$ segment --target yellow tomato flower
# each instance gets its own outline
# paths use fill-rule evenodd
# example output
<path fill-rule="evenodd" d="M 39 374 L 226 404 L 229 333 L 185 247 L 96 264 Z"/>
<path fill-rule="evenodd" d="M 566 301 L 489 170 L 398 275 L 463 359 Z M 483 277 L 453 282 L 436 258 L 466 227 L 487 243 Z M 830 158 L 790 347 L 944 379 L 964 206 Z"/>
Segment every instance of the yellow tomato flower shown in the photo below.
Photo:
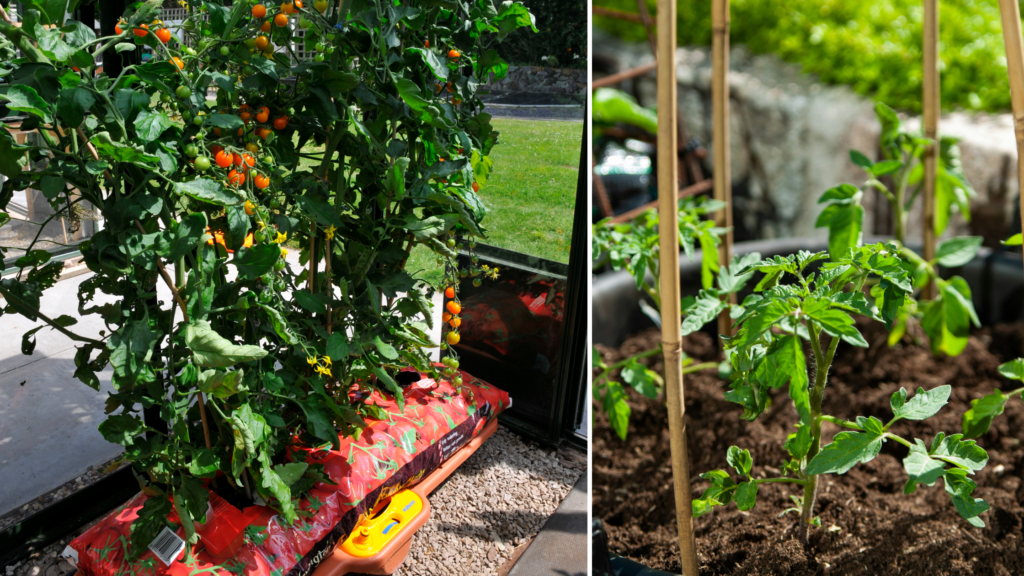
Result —
<path fill-rule="evenodd" d="M 317 362 L 317 358 L 314 354 L 313 356 L 308 356 L 307 359 L 307 363 L 310 365 L 315 365 Z"/>
<path fill-rule="evenodd" d="M 324 231 L 328 240 L 332 240 L 336 231 L 336 227 L 332 225 Z"/>
<path fill-rule="evenodd" d="M 332 366 L 332 362 L 331 357 L 327 356 L 320 357 L 327 366 Z"/>
<path fill-rule="evenodd" d="M 272 242 L 275 243 L 280 243 L 278 244 L 285 242 L 287 239 L 287 232 L 281 233 L 283 232 L 277 232 L 276 239 Z"/>

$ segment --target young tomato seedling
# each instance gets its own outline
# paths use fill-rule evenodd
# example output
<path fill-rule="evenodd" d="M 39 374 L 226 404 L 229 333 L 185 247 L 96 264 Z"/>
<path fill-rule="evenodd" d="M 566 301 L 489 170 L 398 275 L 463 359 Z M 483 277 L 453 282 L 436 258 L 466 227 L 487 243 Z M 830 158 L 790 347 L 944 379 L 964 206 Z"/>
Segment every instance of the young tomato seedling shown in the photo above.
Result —
<path fill-rule="evenodd" d="M 867 179 L 861 187 L 846 183 L 827 190 L 819 199 L 819 203 L 828 203 L 816 222 L 816 227 L 829 229 L 829 253 L 834 258 L 840 257 L 850 248 L 861 244 L 864 210 L 862 203 L 864 192 L 874 189 L 890 203 L 895 225 L 894 236 L 905 260 L 904 266 L 912 277 L 914 290 L 919 290 L 934 281 L 936 285 L 936 298 L 930 301 L 907 298 L 897 314 L 890 330 L 889 345 L 894 346 L 906 332 L 911 319 L 919 320 L 934 354 L 959 355 L 966 345 L 971 324 L 981 326 L 971 300 L 971 292 L 966 282 L 958 276 L 946 280 L 939 277 L 937 266 L 956 268 L 970 262 L 983 241 L 981 236 L 954 237 L 939 243 L 936 248 L 936 257 L 929 262 L 905 246 L 908 215 L 923 186 L 923 158 L 926 148 L 932 141 L 919 135 L 903 131 L 896 111 L 879 102 L 874 109 L 881 125 L 880 146 L 884 159 L 876 163 L 859 151 L 850 150 L 851 160 L 866 171 Z M 954 213 L 959 212 L 970 221 L 969 199 L 976 194 L 962 171 L 956 137 L 942 137 L 940 141 L 935 193 L 936 199 L 935 237 L 941 236 Z"/>
<path fill-rule="evenodd" d="M 907 440 L 891 432 L 892 425 L 899 420 L 923 420 L 936 414 L 947 402 L 952 387 L 945 385 L 926 391 L 920 388 L 911 399 L 903 388 L 891 396 L 892 419 L 886 424 L 873 416 L 845 420 L 823 412 L 823 398 L 839 341 L 864 348 L 869 345 L 854 325 L 853 313 L 891 325 L 912 288 L 904 261 L 895 245 L 876 244 L 847 249 L 842 257 L 830 259 L 826 253 L 802 253 L 756 262 L 739 270 L 741 275 L 755 270 L 764 274 L 753 293 L 731 311 L 738 325 L 735 337 L 724 339 L 731 372 L 725 398 L 744 407 L 742 418 L 753 421 L 766 409 L 771 391 L 786 385 L 799 419 L 784 445 L 791 458 L 782 464 L 780 477 L 754 478 L 749 450 L 731 446 L 726 461 L 741 478 L 734 480 L 726 470 L 715 470 L 701 475 L 712 484 L 694 504 L 694 516 L 706 514 L 712 507 L 735 502 L 741 511 L 754 507 L 759 485 L 767 483 L 790 483 L 803 487 L 803 494 L 791 496 L 800 515 L 802 537 L 806 542 L 808 526 L 821 524 L 813 512 L 819 477 L 826 474 L 843 474 L 859 463 L 871 461 L 889 439 L 909 449 L 903 463 L 909 477 L 903 492 L 912 494 L 920 483 L 930 486 L 941 478 L 958 512 L 974 526 L 984 526 L 979 515 L 989 508 L 985 501 L 970 496 L 976 486 L 969 476 L 984 467 L 988 459 L 984 450 L 959 434 L 948 436 L 940 432 L 929 445 L 919 439 Z M 848 429 L 835 435 L 831 443 L 821 447 L 823 421 Z M 698 306 L 711 307 L 712 295 L 705 295 L 689 308 L 692 315 Z M 862 290 L 869 280 L 875 282 L 870 300 Z M 808 271 L 809 264 L 822 262 L 818 272 Z M 810 359 L 806 351 L 805 340 L 810 342 Z"/>
<path fill-rule="evenodd" d="M 658 224 L 658 211 L 649 209 L 631 222 L 614 224 L 604 220 L 594 225 L 592 237 L 595 270 L 607 263 L 615 270 L 627 270 L 634 278 L 637 288 L 653 301 L 653 306 L 644 300 L 640 302 L 642 310 L 659 327 L 661 320 L 659 309 L 661 304 Z M 621 383 L 612 379 L 614 372 L 620 370 L 621 379 L 648 398 L 656 398 L 665 384 L 660 376 L 639 361 L 662 353 L 660 343 L 657 347 L 639 353 L 612 365 L 605 364 L 597 350 L 592 349 L 592 367 L 595 371 L 592 387 L 593 400 L 608 414 L 611 425 L 621 439 L 626 439 L 630 413 L 625 389 Z M 719 267 L 717 247 L 724 229 L 716 227 L 713 220 L 707 219 L 707 215 L 723 208 L 726 204 L 703 197 L 682 199 L 679 204 L 679 237 L 682 250 L 692 259 L 699 244 L 701 251 L 702 285 L 710 289 L 718 271 L 720 280 L 725 277 L 732 278 L 727 267 Z M 717 367 L 716 363 L 703 363 L 694 365 L 692 359 L 683 358 L 683 374 Z M 742 284 L 738 283 L 732 291 L 739 290 Z"/>

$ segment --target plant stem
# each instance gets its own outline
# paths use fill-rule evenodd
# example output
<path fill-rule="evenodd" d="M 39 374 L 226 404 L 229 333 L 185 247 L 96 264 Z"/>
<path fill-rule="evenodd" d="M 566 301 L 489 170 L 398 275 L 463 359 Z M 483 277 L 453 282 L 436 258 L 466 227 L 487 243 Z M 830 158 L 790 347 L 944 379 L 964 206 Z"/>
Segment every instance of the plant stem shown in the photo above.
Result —
<path fill-rule="evenodd" d="M 827 381 L 827 375 L 833 359 L 839 341 L 839 337 L 832 337 L 827 354 L 823 357 L 819 340 L 820 336 L 820 329 L 813 321 L 808 321 L 808 326 L 811 333 L 811 339 L 815 352 L 816 364 L 815 383 L 810 392 L 810 418 L 811 444 L 806 457 L 807 462 L 811 461 L 818 453 L 820 449 L 822 415 L 821 410 L 824 389 Z M 806 544 L 808 540 L 808 528 L 812 520 L 818 480 L 818 475 L 808 475 L 801 512 L 801 524 L 800 528 L 801 540 Z"/>
<path fill-rule="evenodd" d="M 860 431 L 864 431 L 859 425 L 854 422 L 844 420 L 828 415 L 821 415 L 821 420 L 830 422 L 839 426 L 854 429 Z"/>
<path fill-rule="evenodd" d="M 697 364 L 683 368 L 682 372 L 684 375 L 689 374 L 708 369 L 718 368 L 718 363 L 714 362 L 705 362 L 703 363 Z"/>

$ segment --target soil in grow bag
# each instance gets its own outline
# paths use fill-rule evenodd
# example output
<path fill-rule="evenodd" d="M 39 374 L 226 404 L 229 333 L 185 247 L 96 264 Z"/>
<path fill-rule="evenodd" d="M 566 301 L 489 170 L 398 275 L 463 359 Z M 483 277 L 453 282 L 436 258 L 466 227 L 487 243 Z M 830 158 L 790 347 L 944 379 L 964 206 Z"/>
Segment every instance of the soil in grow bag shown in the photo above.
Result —
<path fill-rule="evenodd" d="M 989 452 L 989 464 L 973 478 L 979 486 L 975 494 L 990 503 L 991 509 L 981 516 L 987 527 L 973 528 L 957 514 L 940 482 L 931 487 L 921 485 L 915 494 L 903 495 L 905 447 L 891 441 L 884 444 L 878 457 L 843 474 L 822 477 L 815 510 L 823 527 L 812 531 L 810 552 L 799 542 L 797 514 L 779 515 L 800 490 L 779 484 L 761 484 L 755 509 L 742 513 L 734 506 L 717 508 L 695 521 L 701 575 L 947 575 L 1002 576 L 1024 573 L 1024 483 L 1021 478 L 1024 467 L 1024 406 L 1015 400 L 977 442 Z M 930 441 L 938 431 L 958 432 L 971 400 L 1012 384 L 996 372 L 999 364 L 1023 355 L 1024 324 L 1001 325 L 976 331 L 959 358 L 938 358 L 906 336 L 896 349 L 886 347 L 886 333 L 880 324 L 858 323 L 871 349 L 840 344 L 825 393 L 823 411 L 838 417 L 875 416 L 888 422 L 889 396 L 901 387 L 911 390 L 949 384 L 954 388 L 947 406 L 925 422 L 896 422 L 893 432 Z M 680 573 L 667 415 L 663 397 L 653 401 L 630 390 L 631 417 L 627 441 L 619 441 L 602 411 L 595 410 L 593 514 L 606 522 L 610 551 L 658 569 Z M 754 423 L 740 419 L 741 407 L 722 399 L 727 384 L 712 370 L 686 375 L 686 410 L 692 493 L 696 499 L 708 485 L 698 474 L 727 466 L 726 453 L 731 444 L 750 450 L 755 463 L 754 475 L 778 475 L 778 465 L 787 457 L 783 445 L 797 418 L 785 388 L 777 390 L 768 409 Z M 609 364 L 657 345 L 661 333 L 653 329 L 632 337 L 616 350 L 602 349 Z M 684 339 L 684 352 L 697 360 L 719 360 L 715 343 L 709 335 L 699 332 Z M 823 423 L 823 445 L 840 429 Z M 656 356 L 647 365 L 662 373 L 662 357 Z"/>
<path fill-rule="evenodd" d="M 508 394 L 462 371 L 464 381 L 460 393 L 446 380 L 436 382 L 424 374 L 413 372 L 416 382 L 405 386 L 405 407 L 399 408 L 394 399 L 375 391 L 365 400 L 378 406 L 386 416 L 379 420 L 369 420 L 359 439 L 340 437 L 341 450 L 334 450 L 329 446 L 292 448 L 309 452 L 307 462 L 322 463 L 333 484 L 318 483 L 297 505 L 305 515 L 290 526 L 280 519 L 277 512 L 268 506 L 251 506 L 240 509 L 212 493 L 205 524 L 196 528 L 201 538 L 187 559 L 183 541 L 184 531 L 175 512 L 168 514 L 169 526 L 136 561 L 125 560 L 131 524 L 148 498 L 141 493 L 70 543 L 65 553 L 85 576 L 119 576 L 125 574 L 148 576 L 180 576 L 201 573 L 223 576 L 242 574 L 249 576 L 308 576 L 376 505 L 403 489 L 415 485 L 476 436 L 510 404 Z"/>

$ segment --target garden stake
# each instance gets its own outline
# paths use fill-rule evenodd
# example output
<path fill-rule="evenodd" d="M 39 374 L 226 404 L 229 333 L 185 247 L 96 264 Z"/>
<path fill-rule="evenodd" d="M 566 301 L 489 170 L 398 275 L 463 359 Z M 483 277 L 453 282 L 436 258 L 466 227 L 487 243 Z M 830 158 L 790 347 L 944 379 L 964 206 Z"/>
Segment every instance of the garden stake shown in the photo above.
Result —
<path fill-rule="evenodd" d="M 657 63 L 650 63 L 602 78 L 593 81 L 591 85 L 592 89 L 611 86 L 625 80 L 641 76 L 657 69 Z"/>
<path fill-rule="evenodd" d="M 1024 190 L 1024 41 L 1022 35 L 1019 4 L 1014 0 L 1000 0 L 999 5 L 1006 53 L 1016 140 L 1018 155 L 1018 184 Z M 1024 196 L 1020 196 L 1020 208 L 1022 219 L 1024 219 Z"/>
<path fill-rule="evenodd" d="M 714 168 L 714 199 L 727 203 L 725 208 L 717 217 L 719 225 L 728 229 L 719 250 L 719 264 L 728 264 L 732 258 L 732 216 L 729 131 L 730 125 L 728 72 L 729 74 L 729 0 L 712 0 L 713 52 L 712 102 L 713 112 Z M 732 336 L 732 324 L 727 309 L 719 315 L 719 335 Z M 736 300 L 735 294 L 730 294 L 729 304 L 735 304 Z"/>
<path fill-rule="evenodd" d="M 675 194 L 660 193 L 659 256 L 661 271 L 661 310 L 666 392 L 667 399 L 675 502 L 682 571 L 685 576 L 697 576 L 698 570 L 693 522 L 686 435 L 684 396 L 681 353 L 681 309 L 679 277 L 678 201 Z M 662 191 L 676 187 L 678 167 L 677 155 L 676 31 L 676 5 L 674 0 L 659 0 L 657 14 L 658 75 L 657 98 L 659 115 L 658 130 L 658 183 Z"/>
<path fill-rule="evenodd" d="M 644 212 L 651 209 L 656 209 L 659 201 L 656 200 L 614 217 L 610 219 L 609 223 L 617 223 L 628 222 L 636 218 Z M 679 190 L 676 196 L 680 199 L 700 194 L 713 188 L 711 179 L 702 181 Z"/>
<path fill-rule="evenodd" d="M 939 144 L 938 126 L 940 113 L 940 95 L 938 55 L 939 49 L 939 27 L 938 0 L 924 0 L 924 45 L 923 50 L 924 66 L 923 99 L 923 116 L 924 136 L 933 142 L 925 148 L 924 159 L 923 220 L 924 224 L 923 245 L 923 256 L 926 261 L 932 261 L 935 257 L 936 248 L 935 227 L 935 203 L 937 167 Z M 922 297 L 927 300 L 934 300 L 936 296 L 936 286 L 934 281 L 930 281 L 922 288 Z"/>

